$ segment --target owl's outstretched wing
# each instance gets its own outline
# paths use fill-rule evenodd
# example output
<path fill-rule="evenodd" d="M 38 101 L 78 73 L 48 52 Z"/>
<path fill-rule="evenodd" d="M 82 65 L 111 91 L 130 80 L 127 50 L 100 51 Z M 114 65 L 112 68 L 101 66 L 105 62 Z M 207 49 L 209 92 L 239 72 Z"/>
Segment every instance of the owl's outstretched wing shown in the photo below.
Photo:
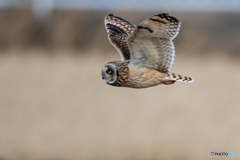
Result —
<path fill-rule="evenodd" d="M 143 66 L 146 67 L 157 70 L 164 73 L 168 73 L 170 70 L 173 63 L 175 54 L 174 45 L 172 41 L 178 34 L 180 29 L 181 24 L 179 20 L 174 17 L 170 16 L 166 13 L 155 15 L 143 21 L 137 28 L 129 37 L 127 41 L 131 53 L 130 58 L 130 64 Z"/>
<path fill-rule="evenodd" d="M 121 57 L 122 61 L 129 60 L 130 58 L 130 53 L 126 40 L 136 27 L 135 25 L 119 17 L 114 16 L 113 14 L 110 14 L 105 17 L 105 27 L 107 31 L 109 40 L 112 45 L 116 48 L 119 53 Z"/>

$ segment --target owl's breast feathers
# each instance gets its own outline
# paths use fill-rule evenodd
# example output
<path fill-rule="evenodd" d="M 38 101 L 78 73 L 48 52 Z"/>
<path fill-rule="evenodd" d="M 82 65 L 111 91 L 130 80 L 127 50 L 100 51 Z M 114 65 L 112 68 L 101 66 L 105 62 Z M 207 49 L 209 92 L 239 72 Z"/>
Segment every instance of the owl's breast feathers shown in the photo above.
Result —
<path fill-rule="evenodd" d="M 167 75 L 166 73 L 162 73 L 156 70 L 150 69 L 145 67 L 141 68 L 138 67 L 140 66 L 135 66 L 129 65 L 129 76 L 128 80 L 125 85 L 128 86 L 130 86 L 134 88 L 142 88 L 159 85 L 159 84 L 163 84 L 162 83 L 161 79 L 166 77 Z"/>

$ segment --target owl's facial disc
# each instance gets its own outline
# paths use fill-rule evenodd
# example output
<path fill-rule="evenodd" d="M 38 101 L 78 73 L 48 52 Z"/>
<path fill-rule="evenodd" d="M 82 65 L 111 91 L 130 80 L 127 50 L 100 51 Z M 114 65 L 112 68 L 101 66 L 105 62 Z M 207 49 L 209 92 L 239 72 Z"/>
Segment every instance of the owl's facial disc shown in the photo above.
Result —
<path fill-rule="evenodd" d="M 103 67 L 102 72 L 102 79 L 108 84 L 113 84 L 115 81 L 117 77 L 116 70 L 115 66 L 111 64 L 107 64 Z"/>

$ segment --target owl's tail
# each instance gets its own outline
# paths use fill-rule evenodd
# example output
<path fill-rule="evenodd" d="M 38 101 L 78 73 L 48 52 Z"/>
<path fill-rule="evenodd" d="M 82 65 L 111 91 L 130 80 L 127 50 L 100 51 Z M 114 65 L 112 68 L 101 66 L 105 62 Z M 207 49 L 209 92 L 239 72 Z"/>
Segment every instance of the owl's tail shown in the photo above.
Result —
<path fill-rule="evenodd" d="M 167 85 L 170 84 L 172 84 L 176 81 L 178 81 L 190 83 L 194 82 L 195 79 L 192 77 L 183 76 L 178 74 L 170 73 L 168 73 L 166 78 L 164 78 L 162 82 Z"/>

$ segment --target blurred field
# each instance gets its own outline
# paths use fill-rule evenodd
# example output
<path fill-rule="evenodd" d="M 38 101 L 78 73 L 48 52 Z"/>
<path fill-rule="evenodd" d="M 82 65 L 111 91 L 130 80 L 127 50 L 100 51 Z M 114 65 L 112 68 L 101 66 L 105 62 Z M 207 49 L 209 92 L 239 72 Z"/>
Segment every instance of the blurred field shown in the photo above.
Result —
<path fill-rule="evenodd" d="M 78 54 L 72 51 L 60 51 L 55 56 L 44 50 L 30 50 L 25 52 L 13 51 L 3 52 L 0 58 L 0 155 L 8 159 L 63 159 L 110 160 L 114 159 L 131 160 L 137 159 L 190 160 L 210 160 L 210 151 L 225 152 L 240 152 L 240 132 L 239 121 L 240 105 L 239 96 L 240 90 L 239 59 L 232 59 L 219 53 L 208 53 L 209 57 L 193 55 L 176 51 L 176 59 L 171 72 L 195 77 L 196 81 L 192 84 L 178 83 L 168 86 L 163 85 L 146 89 L 117 88 L 105 84 L 100 75 L 101 70 L 107 61 L 120 59 L 118 54 L 105 54 L 94 52 L 89 52 Z"/>
<path fill-rule="evenodd" d="M 108 14 L 112 13 L 125 19 L 128 20 L 137 25 L 143 20 L 148 17 L 158 13 L 166 12 L 173 16 L 176 16 L 182 23 L 180 33 L 174 42 L 178 46 L 178 50 L 183 50 L 182 55 L 186 53 L 195 55 L 198 54 L 208 56 L 208 53 L 218 53 L 220 52 L 229 56 L 240 56 L 239 52 L 240 48 L 239 42 L 240 40 L 240 13 L 212 13 L 170 12 L 161 10 L 159 11 L 150 12 L 110 11 L 89 11 L 67 10 L 54 10 L 51 16 L 44 20 L 39 21 L 35 18 L 31 9 L 0 9 L 0 50 L 5 50 L 19 49 L 24 51 L 28 49 L 44 48 L 52 51 L 67 50 L 71 50 L 78 51 L 78 54 L 88 52 L 91 48 L 99 52 L 105 52 L 109 53 L 115 50 L 109 44 L 103 22 L 104 17 Z"/>
<path fill-rule="evenodd" d="M 239 99 L 240 91 L 240 76 L 239 72 L 240 64 L 240 18 L 239 13 L 206 13 L 174 12 L 169 14 L 181 19 L 182 25 L 179 36 L 174 40 L 176 51 L 176 58 L 171 72 L 194 77 L 196 82 L 189 84 L 179 82 L 169 86 L 163 85 L 145 89 L 117 88 L 105 84 L 101 77 L 102 67 L 109 61 L 120 60 L 118 53 L 109 43 L 103 23 L 104 16 L 110 13 L 120 16 L 138 25 L 144 19 L 159 12 L 82 11 L 72 10 L 54 10 L 51 16 L 44 20 L 39 21 L 34 17 L 31 9 L 0 9 L 0 156 L 7 159 L 46 160 L 66 160 L 70 159 L 83 160 L 182 160 L 205 160 L 212 159 L 209 152 L 240 152 L 240 103 Z"/>

